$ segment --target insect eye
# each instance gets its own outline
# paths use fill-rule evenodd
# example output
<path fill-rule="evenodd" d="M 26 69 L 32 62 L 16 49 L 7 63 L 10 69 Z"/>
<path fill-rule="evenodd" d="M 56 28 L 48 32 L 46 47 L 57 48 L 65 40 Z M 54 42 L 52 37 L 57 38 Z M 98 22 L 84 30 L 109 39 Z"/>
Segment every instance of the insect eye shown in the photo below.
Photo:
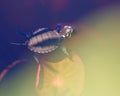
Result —
<path fill-rule="evenodd" d="M 67 28 L 66 33 L 69 33 L 70 31 L 70 29 L 68 29 Z"/>
<path fill-rule="evenodd" d="M 71 37 L 72 31 L 73 33 L 73 28 L 70 26 L 67 25 L 65 26 L 61 29 L 60 33 L 64 38 L 68 38 Z"/>

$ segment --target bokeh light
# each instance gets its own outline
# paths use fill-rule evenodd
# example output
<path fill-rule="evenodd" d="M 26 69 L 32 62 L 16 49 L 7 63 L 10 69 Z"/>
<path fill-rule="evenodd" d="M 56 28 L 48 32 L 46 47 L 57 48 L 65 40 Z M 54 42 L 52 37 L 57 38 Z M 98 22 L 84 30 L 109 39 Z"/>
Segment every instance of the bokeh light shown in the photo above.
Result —
<path fill-rule="evenodd" d="M 79 53 L 84 63 L 85 67 L 85 83 L 84 90 L 81 96 L 119 96 L 120 94 L 120 75 L 119 77 L 120 72 L 119 67 L 120 69 L 120 49 L 120 43 L 119 45 L 120 39 L 120 27 L 119 29 L 120 21 L 120 8 L 118 5 L 114 5 L 112 6 L 108 6 L 102 9 L 100 9 L 94 12 L 89 15 L 83 20 L 84 24 L 79 23 L 79 33 L 73 37 L 70 43 L 65 43 L 66 46 L 70 47 L 75 50 Z M 77 42 L 77 46 L 74 45 L 76 45 L 75 42 Z M 72 47 L 71 45 L 72 43 Z"/>

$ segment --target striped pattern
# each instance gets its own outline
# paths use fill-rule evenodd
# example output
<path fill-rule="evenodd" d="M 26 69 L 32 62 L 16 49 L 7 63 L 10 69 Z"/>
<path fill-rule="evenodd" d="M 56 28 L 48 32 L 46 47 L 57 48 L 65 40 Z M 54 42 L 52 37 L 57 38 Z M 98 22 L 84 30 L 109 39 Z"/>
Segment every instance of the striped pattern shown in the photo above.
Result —
<path fill-rule="evenodd" d="M 61 43 L 60 42 L 61 35 L 55 30 L 51 31 L 53 30 L 46 28 L 41 28 L 39 29 L 34 32 L 33 32 L 32 36 L 29 40 L 28 43 L 28 47 L 31 51 L 39 53 L 47 53 L 51 52 L 57 48 L 58 48 L 58 47 L 57 43 Z M 42 45 L 47 44 L 44 46 Z M 53 42 L 56 41 L 58 42 Z"/>

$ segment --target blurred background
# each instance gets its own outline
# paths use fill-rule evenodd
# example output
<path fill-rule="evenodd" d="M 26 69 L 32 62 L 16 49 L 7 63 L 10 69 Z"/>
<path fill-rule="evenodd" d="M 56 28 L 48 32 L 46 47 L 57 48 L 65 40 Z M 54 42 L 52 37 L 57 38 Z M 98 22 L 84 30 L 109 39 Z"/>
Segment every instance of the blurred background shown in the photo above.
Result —
<path fill-rule="evenodd" d="M 77 31 L 71 39 L 63 43 L 67 47 L 75 51 L 81 58 L 84 64 L 85 68 L 85 82 L 84 89 L 81 96 L 120 96 L 120 75 L 119 77 L 120 71 L 120 43 L 119 45 L 120 39 L 120 0 L 8 0 L 0 0 L 0 56 L 0 72 L 8 65 L 17 59 L 26 58 L 33 54 L 27 48 L 20 46 L 14 46 L 9 44 L 12 42 L 24 42 L 25 38 L 18 34 L 15 30 L 21 30 L 27 33 L 32 32 L 37 29 L 41 27 L 54 27 L 57 23 L 66 24 L 74 25 L 77 29 Z"/>

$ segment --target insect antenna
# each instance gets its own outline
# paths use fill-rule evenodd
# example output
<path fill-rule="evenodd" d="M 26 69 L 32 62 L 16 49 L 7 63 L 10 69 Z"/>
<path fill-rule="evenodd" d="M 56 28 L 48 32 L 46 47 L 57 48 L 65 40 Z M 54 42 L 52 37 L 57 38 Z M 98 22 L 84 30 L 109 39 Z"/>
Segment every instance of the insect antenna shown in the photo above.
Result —
<path fill-rule="evenodd" d="M 17 31 L 16 29 L 17 33 L 27 38 L 28 40 L 29 36 L 27 33 L 17 29 Z"/>
<path fill-rule="evenodd" d="M 21 46 L 26 46 L 26 43 L 9 43 L 15 45 L 21 45 L 19 46 L 23 45 Z"/>

